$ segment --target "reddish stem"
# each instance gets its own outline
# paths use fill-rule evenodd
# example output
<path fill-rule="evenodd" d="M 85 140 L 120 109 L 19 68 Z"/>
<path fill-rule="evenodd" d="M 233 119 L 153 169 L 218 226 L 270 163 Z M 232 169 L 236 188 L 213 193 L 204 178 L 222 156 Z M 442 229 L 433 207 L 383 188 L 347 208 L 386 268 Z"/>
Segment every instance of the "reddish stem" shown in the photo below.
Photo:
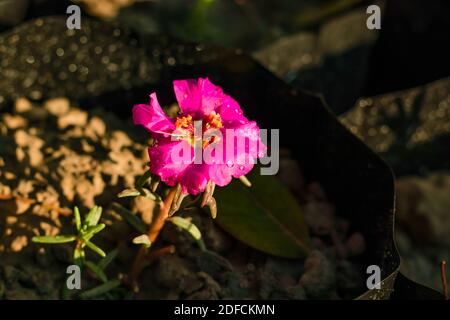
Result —
<path fill-rule="evenodd" d="M 169 215 L 169 211 L 171 206 L 176 192 L 176 188 L 169 189 L 170 190 L 161 206 L 158 214 L 151 226 L 147 234 L 148 237 L 152 244 L 155 242 L 161 231 L 164 226 L 165 222 Z M 148 250 L 142 245 L 133 264 L 130 274 L 130 279 L 133 286 L 136 286 L 136 282 L 139 276 L 143 269 L 143 265 L 145 261 Z"/>
<path fill-rule="evenodd" d="M 175 246 L 171 245 L 152 251 L 146 256 L 146 260 L 147 262 L 151 262 L 167 254 L 173 254 L 175 251 Z"/>
<path fill-rule="evenodd" d="M 442 261 L 441 262 L 441 278 L 443 286 L 443 292 L 445 300 L 448 300 L 448 286 L 446 276 L 446 261 L 444 260 Z"/>

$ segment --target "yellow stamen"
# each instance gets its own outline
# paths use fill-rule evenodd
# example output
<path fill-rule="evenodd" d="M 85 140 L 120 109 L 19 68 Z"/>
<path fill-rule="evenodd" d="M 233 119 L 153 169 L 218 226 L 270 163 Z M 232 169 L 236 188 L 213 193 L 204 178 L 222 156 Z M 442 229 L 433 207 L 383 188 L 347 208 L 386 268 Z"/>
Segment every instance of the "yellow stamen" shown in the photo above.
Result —
<path fill-rule="evenodd" d="M 212 111 L 206 118 L 206 126 L 205 124 L 206 129 L 212 128 L 219 129 L 223 126 L 220 115 L 218 114 L 214 111 Z"/>
<path fill-rule="evenodd" d="M 192 116 L 190 115 L 186 115 L 188 116 L 178 117 L 177 118 L 175 122 L 175 126 L 179 129 L 187 129 L 191 127 L 192 127 Z"/>

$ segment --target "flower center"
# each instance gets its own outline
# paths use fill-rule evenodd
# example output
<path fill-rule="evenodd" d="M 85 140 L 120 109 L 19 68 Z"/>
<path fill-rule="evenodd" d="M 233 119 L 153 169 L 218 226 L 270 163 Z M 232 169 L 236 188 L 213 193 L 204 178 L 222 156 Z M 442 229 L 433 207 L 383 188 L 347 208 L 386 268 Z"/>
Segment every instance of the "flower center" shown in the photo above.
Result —
<path fill-rule="evenodd" d="M 223 125 L 222 122 L 220 115 L 214 111 L 213 111 L 206 117 L 205 122 L 205 129 L 207 130 L 211 128 L 218 129 L 222 128 Z"/>
<path fill-rule="evenodd" d="M 176 128 L 179 129 L 193 131 L 194 129 L 192 118 L 192 116 L 190 115 L 186 115 L 188 116 L 177 117 L 175 123 Z"/>
<path fill-rule="evenodd" d="M 176 117 L 175 123 L 176 131 L 180 132 L 179 137 L 188 141 L 191 145 L 195 145 L 195 130 L 194 121 L 191 115 L 184 115 Z M 213 136 L 207 140 L 203 140 L 204 132 L 210 129 L 219 129 L 223 127 L 222 121 L 220 115 L 213 110 L 210 114 L 205 117 L 202 121 L 202 131 L 201 135 L 202 143 L 203 148 L 216 141 L 217 137 Z"/>

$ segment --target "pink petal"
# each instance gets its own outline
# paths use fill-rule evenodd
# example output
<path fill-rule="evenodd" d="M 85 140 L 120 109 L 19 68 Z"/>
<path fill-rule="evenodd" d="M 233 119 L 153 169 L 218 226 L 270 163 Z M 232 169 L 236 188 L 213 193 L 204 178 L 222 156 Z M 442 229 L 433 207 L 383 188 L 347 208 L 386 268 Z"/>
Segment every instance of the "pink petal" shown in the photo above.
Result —
<path fill-rule="evenodd" d="M 205 190 L 206 185 L 209 180 L 209 166 L 205 164 L 192 164 L 186 168 L 180 178 L 179 182 L 182 188 L 182 192 L 192 194 L 190 195 L 195 195 Z"/>
<path fill-rule="evenodd" d="M 201 92 L 198 86 L 198 81 L 194 79 L 190 79 L 186 80 L 177 80 L 173 81 L 174 91 L 179 105 L 182 112 L 186 114 L 201 115 L 203 114 L 201 107 L 201 98 L 202 100 Z"/>
<path fill-rule="evenodd" d="M 197 118 L 208 115 L 219 107 L 227 96 L 223 92 L 221 88 L 210 82 L 208 78 L 200 78 L 197 80 L 193 79 L 183 80 L 177 80 L 173 82 L 175 94 L 180 107 L 183 113 L 195 115 Z"/>
<path fill-rule="evenodd" d="M 221 103 L 215 110 L 221 117 L 223 125 L 227 128 L 232 128 L 240 126 L 248 122 L 248 120 L 243 114 L 243 112 L 238 103 L 234 99 L 229 96 L 224 94 Z"/>
<path fill-rule="evenodd" d="M 172 152 L 174 152 L 182 147 L 191 148 L 187 141 L 182 140 L 180 141 L 171 142 L 164 143 L 160 143 L 148 149 L 150 160 L 150 171 L 160 177 L 162 181 L 171 186 L 174 186 L 185 169 L 189 167 L 192 160 L 192 156 L 190 162 L 174 161 L 172 156 Z"/>
<path fill-rule="evenodd" d="M 209 165 L 209 176 L 210 178 L 216 185 L 221 186 L 225 186 L 229 184 L 231 182 L 232 178 L 232 172 L 233 174 L 232 168 L 229 167 L 225 164 L 217 164 L 213 165 Z"/>
<path fill-rule="evenodd" d="M 150 105 L 141 104 L 133 106 L 133 120 L 135 124 L 141 125 L 151 132 L 156 133 L 171 133 L 175 129 L 175 125 L 171 121 L 166 115 L 162 109 L 159 104 L 155 93 L 150 94 Z"/>

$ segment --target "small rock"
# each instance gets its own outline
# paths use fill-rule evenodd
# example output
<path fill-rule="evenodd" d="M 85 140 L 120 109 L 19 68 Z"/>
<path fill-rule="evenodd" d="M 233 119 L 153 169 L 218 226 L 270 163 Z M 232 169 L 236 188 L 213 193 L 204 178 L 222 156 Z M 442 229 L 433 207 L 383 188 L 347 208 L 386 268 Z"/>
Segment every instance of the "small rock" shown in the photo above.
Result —
<path fill-rule="evenodd" d="M 23 236 L 17 236 L 11 243 L 11 250 L 14 252 L 18 252 L 28 245 L 28 239 L 26 236 L 22 235 Z"/>
<path fill-rule="evenodd" d="M 174 287 L 179 287 L 181 281 L 182 281 L 188 277 L 192 274 L 190 270 L 186 267 L 181 258 L 175 255 L 167 255 L 160 258 L 154 272 L 156 281 L 161 285 L 169 288 Z"/>
<path fill-rule="evenodd" d="M 334 266 L 331 261 L 326 258 L 320 251 L 313 250 L 305 262 L 305 272 L 299 280 L 299 284 L 304 287 L 308 297 L 315 299 L 326 298 L 333 292 L 335 280 L 335 273 Z"/>
<path fill-rule="evenodd" d="M 32 108 L 32 104 L 31 103 L 28 99 L 24 98 L 19 98 L 15 101 L 14 110 L 15 112 L 20 113 L 28 111 Z"/>
<path fill-rule="evenodd" d="M 65 115 L 58 118 L 58 126 L 60 129 L 64 129 L 69 126 L 77 126 L 82 127 L 86 125 L 88 116 L 86 112 L 76 109 L 72 109 L 66 114 Z"/>
<path fill-rule="evenodd" d="M 70 104 L 68 99 L 64 98 L 53 98 L 55 99 L 50 99 L 46 101 L 42 106 L 52 114 L 56 116 L 62 116 L 68 113 L 69 112 Z"/>
<path fill-rule="evenodd" d="M 195 259 L 199 268 L 209 274 L 215 278 L 220 278 L 223 273 L 228 271 L 232 271 L 233 267 L 227 259 L 211 251 L 204 251 Z"/>
<path fill-rule="evenodd" d="M 334 227 L 334 207 L 326 202 L 316 202 L 314 201 L 306 203 L 303 209 L 306 222 L 310 228 L 312 233 L 321 236 L 330 234 Z"/>
<path fill-rule="evenodd" d="M 201 280 L 202 278 L 203 285 L 203 289 L 192 294 L 187 297 L 187 299 L 193 300 L 197 300 L 199 299 L 203 300 L 218 299 L 220 298 L 222 294 L 222 290 L 220 286 L 211 276 L 206 273 L 202 271 L 197 273 L 197 275 Z"/>

